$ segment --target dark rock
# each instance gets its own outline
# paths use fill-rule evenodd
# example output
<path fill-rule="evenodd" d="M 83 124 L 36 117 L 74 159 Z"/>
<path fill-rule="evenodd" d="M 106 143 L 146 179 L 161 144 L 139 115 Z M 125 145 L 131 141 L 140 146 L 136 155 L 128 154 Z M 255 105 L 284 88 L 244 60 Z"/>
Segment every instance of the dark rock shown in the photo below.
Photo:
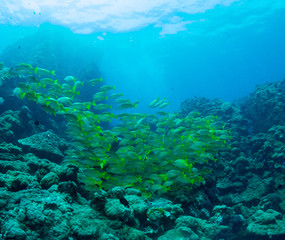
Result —
<path fill-rule="evenodd" d="M 276 211 L 280 211 L 281 210 L 279 205 L 281 202 L 281 196 L 277 193 L 271 193 L 261 198 L 261 201 L 259 203 L 259 208 L 263 210 L 264 211 L 269 210 L 267 209 L 272 209 Z"/>
<path fill-rule="evenodd" d="M 59 183 L 58 187 L 59 191 L 64 193 L 68 193 L 70 196 L 75 197 L 77 196 L 78 187 L 77 187 L 76 183 L 72 182 L 73 181 L 69 181 L 67 182 L 63 182 Z"/>
<path fill-rule="evenodd" d="M 58 163 L 62 161 L 64 156 L 63 151 L 67 149 L 67 143 L 58 137 L 53 132 L 47 131 L 47 132 L 36 134 L 30 137 L 18 140 L 19 143 L 23 146 L 23 150 L 31 152 L 40 158 L 45 158 Z"/>
<path fill-rule="evenodd" d="M 107 192 L 103 191 L 105 190 L 100 189 L 100 190 L 95 191 L 93 196 L 91 200 L 91 206 L 98 210 L 100 210 L 104 209 L 105 205 L 107 201 Z"/>
<path fill-rule="evenodd" d="M 264 237 L 270 235 L 274 235 L 278 236 L 279 235 L 284 235 L 285 237 L 285 220 L 281 213 L 278 212 L 271 209 L 266 210 L 268 211 L 257 210 L 248 220 L 248 225 L 246 230 L 250 233 L 257 237 Z"/>
<path fill-rule="evenodd" d="M 53 172 L 51 172 L 47 174 L 41 179 L 40 184 L 43 189 L 47 189 L 51 187 L 52 185 L 57 184 L 58 184 L 59 180 L 59 178 L 57 174 Z"/>
<path fill-rule="evenodd" d="M 251 94 L 249 99 L 245 101 L 242 105 L 242 109 L 245 114 L 251 121 L 254 129 L 256 133 L 262 132 L 266 132 L 271 126 L 276 125 L 285 125 L 285 96 L 284 92 L 285 80 L 278 82 L 273 82 L 257 86 L 253 94 Z"/>
<path fill-rule="evenodd" d="M 241 215 L 234 215 L 230 217 L 229 224 L 231 226 L 233 233 L 236 233 L 241 231 L 243 227 L 245 220 L 243 216 Z"/>

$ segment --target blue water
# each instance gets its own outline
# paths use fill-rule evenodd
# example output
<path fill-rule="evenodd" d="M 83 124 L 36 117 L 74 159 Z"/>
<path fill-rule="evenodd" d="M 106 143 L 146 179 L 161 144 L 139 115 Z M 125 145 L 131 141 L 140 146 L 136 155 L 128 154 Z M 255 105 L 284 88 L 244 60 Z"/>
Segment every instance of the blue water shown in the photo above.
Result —
<path fill-rule="evenodd" d="M 116 85 L 117 91 L 125 93 L 125 96 L 141 102 L 138 110 L 147 112 L 147 104 L 157 97 L 165 97 L 171 102 L 168 111 L 176 111 L 183 100 L 196 96 L 211 98 L 220 98 L 227 101 L 233 101 L 249 95 L 254 89 L 257 84 L 281 80 L 285 77 L 285 1 L 279 0 L 227 1 L 203 1 L 186 1 L 194 4 L 193 11 L 180 9 L 171 9 L 171 2 L 180 5 L 179 1 L 164 1 L 168 9 L 160 9 L 143 6 L 151 3 L 147 1 L 136 1 L 139 9 L 149 9 L 147 11 L 128 13 L 135 7 L 130 2 L 121 0 L 116 2 L 122 5 L 114 5 L 113 12 L 101 19 L 88 21 L 88 8 L 73 7 L 75 3 L 62 9 L 58 6 L 49 5 L 31 4 L 27 7 L 17 6 L 17 1 L 9 1 L 13 8 L 5 1 L 1 7 L 0 24 L 0 34 L 1 38 L 0 51 L 17 41 L 37 32 L 43 25 L 47 28 L 55 28 L 59 26 L 72 30 L 72 35 L 68 32 L 68 46 L 72 45 L 74 39 L 81 42 L 87 50 L 77 54 L 77 58 L 93 61 L 97 64 L 104 80 L 109 84 Z M 70 64 L 70 59 L 62 59 L 62 64 Z M 69 6 L 72 10 L 67 17 L 64 11 L 68 11 Z M 73 51 L 76 51 L 77 45 L 73 44 Z M 74 64 L 73 68 L 82 67 Z M 92 48 L 87 55 L 88 47 Z M 75 20 L 79 16 L 82 21 Z M 123 12 L 116 15 L 116 11 Z M 62 48 L 67 46 L 63 43 Z"/>

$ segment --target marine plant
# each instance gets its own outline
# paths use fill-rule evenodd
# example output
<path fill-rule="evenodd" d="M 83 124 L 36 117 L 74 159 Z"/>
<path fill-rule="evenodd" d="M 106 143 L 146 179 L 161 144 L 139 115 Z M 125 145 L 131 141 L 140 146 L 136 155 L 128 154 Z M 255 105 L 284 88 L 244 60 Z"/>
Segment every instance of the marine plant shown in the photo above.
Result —
<path fill-rule="evenodd" d="M 170 104 L 164 99 L 156 99 L 150 104 L 150 108 L 159 108 L 158 114 L 128 113 L 113 113 L 110 109 L 122 110 L 136 107 L 137 103 L 133 103 L 129 100 L 122 98 L 122 94 L 116 93 L 110 94 L 115 87 L 102 84 L 102 79 L 92 79 L 87 82 L 78 81 L 72 76 L 67 76 L 61 81 L 54 79 L 54 72 L 39 68 L 34 68 L 30 65 L 24 63 L 11 68 L 9 72 L 10 76 L 16 76 L 20 74 L 27 81 L 19 83 L 14 92 L 19 98 L 31 100 L 39 104 L 47 112 L 54 115 L 63 115 L 67 122 L 67 132 L 73 140 L 74 148 L 68 151 L 66 161 L 78 165 L 82 172 L 82 180 L 89 189 L 101 188 L 107 190 L 115 186 L 132 187 L 140 189 L 147 196 L 154 194 L 161 194 L 171 191 L 189 190 L 194 186 L 203 182 L 205 176 L 211 172 L 209 161 L 216 162 L 218 151 L 224 147 L 228 147 L 229 131 L 224 129 L 224 125 L 214 116 L 201 117 L 198 112 L 193 112 L 184 118 L 180 118 L 178 113 L 169 113 L 159 110 Z M 85 84 L 91 87 L 102 85 L 89 103 L 76 100 L 80 94 L 79 88 Z M 110 129 L 104 128 L 102 123 L 111 121 L 116 118 L 120 123 Z M 111 104 L 105 104 L 107 99 Z"/>

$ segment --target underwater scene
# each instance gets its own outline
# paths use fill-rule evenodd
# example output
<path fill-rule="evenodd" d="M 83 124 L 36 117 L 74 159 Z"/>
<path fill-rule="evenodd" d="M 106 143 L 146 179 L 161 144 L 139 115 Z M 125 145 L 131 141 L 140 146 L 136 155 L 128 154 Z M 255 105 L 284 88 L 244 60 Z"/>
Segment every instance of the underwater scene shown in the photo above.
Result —
<path fill-rule="evenodd" d="M 0 240 L 231 240 L 285 240 L 285 2 L 281 0 L 152 0 L 60 0 L 2 0 L 0 8 Z"/>

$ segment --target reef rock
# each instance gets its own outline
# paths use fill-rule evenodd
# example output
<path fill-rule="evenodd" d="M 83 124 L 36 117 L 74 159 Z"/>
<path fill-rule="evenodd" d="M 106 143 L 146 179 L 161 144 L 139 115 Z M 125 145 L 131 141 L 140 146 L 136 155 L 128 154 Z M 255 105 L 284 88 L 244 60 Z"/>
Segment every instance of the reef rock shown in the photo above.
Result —
<path fill-rule="evenodd" d="M 58 163 L 62 161 L 64 156 L 63 153 L 67 148 L 67 143 L 59 138 L 59 137 L 52 132 L 51 131 L 48 131 L 41 133 L 33 135 L 33 136 L 18 140 L 18 141 L 23 147 L 24 152 L 26 150 L 32 153 L 40 158 L 45 158 Z"/>
<path fill-rule="evenodd" d="M 176 223 L 175 229 L 170 230 L 164 235 L 158 238 L 158 240 L 165 240 L 169 239 L 178 240 L 186 240 L 190 239 L 197 240 L 207 240 L 214 239 L 218 236 L 228 231 L 228 227 L 211 223 L 209 223 L 205 220 L 200 219 L 189 216 L 182 216 L 177 219 L 175 223 Z"/>
<path fill-rule="evenodd" d="M 254 92 L 250 96 L 250 97 L 242 106 L 242 110 L 250 121 L 251 121 L 255 132 L 257 133 L 261 132 L 265 132 L 274 125 L 284 125 L 285 121 L 285 99 L 284 95 L 285 91 L 285 79 L 282 81 L 274 82 L 261 85 L 257 86 Z"/>
<path fill-rule="evenodd" d="M 282 214 L 274 210 L 270 209 L 266 211 L 258 210 L 253 214 L 251 218 L 249 218 L 249 222 L 247 227 L 247 231 L 255 235 L 260 236 L 268 236 L 272 235 L 277 236 L 285 236 L 285 222 L 284 215 L 282 218 Z"/>

